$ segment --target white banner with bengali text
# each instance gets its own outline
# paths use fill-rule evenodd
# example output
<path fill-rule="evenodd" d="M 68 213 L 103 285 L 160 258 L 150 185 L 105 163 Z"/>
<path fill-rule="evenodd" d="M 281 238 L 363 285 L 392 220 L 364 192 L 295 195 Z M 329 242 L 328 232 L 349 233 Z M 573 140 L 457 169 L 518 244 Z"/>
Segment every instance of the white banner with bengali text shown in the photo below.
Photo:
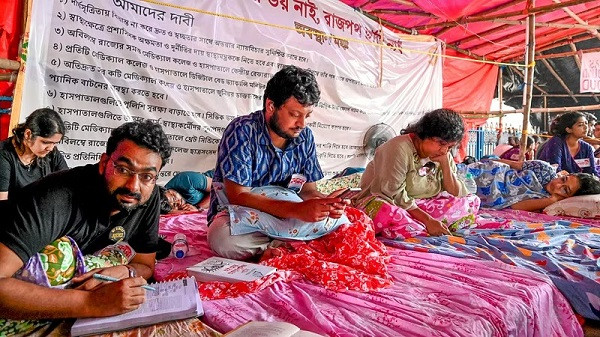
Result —
<path fill-rule="evenodd" d="M 349 166 L 365 166 L 367 159 L 363 151 L 363 139 L 367 128 L 378 123 L 387 123 L 399 134 L 400 130 L 425 112 L 442 106 L 442 81 L 441 44 L 432 40 L 394 34 L 337 0 L 173 0 L 164 2 L 125 0 L 58 0 L 54 1 L 34 1 L 29 35 L 20 120 L 39 107 L 53 107 L 65 120 L 67 132 L 59 147 L 70 167 L 98 161 L 105 148 L 111 130 L 125 122 L 142 118 L 153 119 L 162 125 L 174 149 L 172 158 L 161 174 L 162 183 L 181 170 L 203 171 L 214 167 L 217 147 L 224 129 L 233 118 L 261 109 L 265 85 L 272 75 L 288 63 L 314 71 L 322 92 L 321 99 L 307 123 L 315 135 L 320 163 L 327 175 Z"/>
<path fill-rule="evenodd" d="M 587 92 L 594 93 L 600 93 L 600 52 L 596 52 L 592 53 L 583 53 L 581 59 L 580 87 L 580 92 L 583 93 Z"/>

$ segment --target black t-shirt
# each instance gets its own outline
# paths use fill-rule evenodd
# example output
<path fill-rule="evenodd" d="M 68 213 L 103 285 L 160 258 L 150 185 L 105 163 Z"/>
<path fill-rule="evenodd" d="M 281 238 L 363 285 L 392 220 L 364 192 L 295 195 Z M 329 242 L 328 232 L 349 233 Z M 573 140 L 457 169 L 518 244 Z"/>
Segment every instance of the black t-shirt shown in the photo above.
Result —
<path fill-rule="evenodd" d="M 25 186 L 44 177 L 53 172 L 68 169 L 67 164 L 63 156 L 56 147 L 46 156 L 33 161 L 30 166 L 23 164 L 19 158 L 15 149 L 12 143 L 12 137 L 4 141 L 0 142 L 0 192 L 4 192 L 8 191 L 9 199 L 13 197 Z"/>
<path fill-rule="evenodd" d="M 30 257 L 58 238 L 68 235 L 75 240 L 84 254 L 91 254 L 115 242 L 110 239 L 111 230 L 118 226 L 123 227 L 125 239 L 137 253 L 156 253 L 158 242 L 159 201 L 158 188 L 155 186 L 149 201 L 131 212 L 122 211 L 110 217 L 111 201 L 104 179 L 98 172 L 98 164 L 78 167 L 53 174 L 25 187 L 17 197 L 11 200 L 10 216 L 0 216 L 0 223 L 5 222 L 0 228 L 0 241 L 13 251 L 26 263 Z"/>

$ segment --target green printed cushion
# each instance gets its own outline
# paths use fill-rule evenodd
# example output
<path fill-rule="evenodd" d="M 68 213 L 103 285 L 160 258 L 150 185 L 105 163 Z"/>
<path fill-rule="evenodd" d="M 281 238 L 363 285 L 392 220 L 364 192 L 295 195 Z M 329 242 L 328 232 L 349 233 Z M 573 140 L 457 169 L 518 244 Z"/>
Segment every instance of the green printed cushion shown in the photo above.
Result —
<path fill-rule="evenodd" d="M 333 192 L 342 188 L 355 187 L 360 187 L 360 183 L 363 173 L 356 173 L 351 175 L 330 179 L 323 179 L 316 182 L 317 189 L 322 193 L 327 195 Z"/>

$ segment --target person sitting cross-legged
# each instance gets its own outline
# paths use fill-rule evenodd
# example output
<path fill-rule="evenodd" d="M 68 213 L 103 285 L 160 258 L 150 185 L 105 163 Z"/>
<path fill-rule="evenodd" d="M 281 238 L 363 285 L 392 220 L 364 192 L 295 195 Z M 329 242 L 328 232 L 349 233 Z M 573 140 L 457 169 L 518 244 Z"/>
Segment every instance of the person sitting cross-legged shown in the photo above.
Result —
<path fill-rule="evenodd" d="M 251 114 L 234 119 L 226 128 L 218 148 L 218 155 L 211 193 L 211 203 L 208 215 L 208 242 L 212 250 L 220 256 L 236 259 L 246 259 L 264 252 L 277 234 L 296 233 L 292 229 L 296 221 L 312 223 L 343 218 L 346 203 L 340 198 L 325 196 L 316 189 L 316 181 L 323 177 L 317 156 L 313 135 L 306 123 L 320 97 L 320 92 L 314 75 L 309 71 L 293 66 L 286 66 L 276 73 L 268 82 L 264 93 L 263 108 Z M 248 216 L 238 217 L 243 220 L 252 220 L 243 228 L 239 228 L 239 222 L 230 220 L 236 211 L 244 211 Z M 253 225 L 264 226 L 267 221 L 277 223 L 275 233 L 265 228 L 254 230 Z"/>
<path fill-rule="evenodd" d="M 450 227 L 461 227 L 464 221 L 475 221 L 472 215 L 479 208 L 478 197 L 470 195 L 464 182 L 460 180 L 456 173 L 456 167 L 450 150 L 464 137 L 464 122 L 457 112 L 447 109 L 438 109 L 426 113 L 417 121 L 401 131 L 402 135 L 395 137 L 378 147 L 372 161 L 368 163 L 360 184 L 362 192 L 352 200 L 355 206 L 369 215 L 373 220 L 376 232 L 388 238 L 406 238 L 422 235 L 438 236 L 450 233 Z"/>

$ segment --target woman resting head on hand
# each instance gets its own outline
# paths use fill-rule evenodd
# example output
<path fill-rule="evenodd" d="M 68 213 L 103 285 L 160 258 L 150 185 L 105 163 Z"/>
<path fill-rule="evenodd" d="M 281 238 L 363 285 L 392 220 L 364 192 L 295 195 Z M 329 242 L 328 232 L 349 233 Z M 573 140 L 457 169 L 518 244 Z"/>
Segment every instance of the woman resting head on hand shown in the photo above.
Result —
<path fill-rule="evenodd" d="M 421 226 L 431 235 L 449 234 L 447 226 L 417 206 L 416 200 L 434 197 L 444 190 L 456 198 L 466 196 L 468 192 L 464 184 L 456 177 L 456 168 L 450 151 L 464 136 L 464 125 L 461 116 L 452 110 L 438 109 L 423 115 L 417 122 L 410 125 L 398 136 L 378 147 L 372 160 L 367 166 L 361 180 L 362 193 L 354 200 L 357 207 L 362 209 L 376 222 L 378 231 L 391 227 L 405 237 L 409 236 Z"/>
<path fill-rule="evenodd" d="M 0 200 L 7 200 L 11 194 L 18 192 L 23 187 L 51 173 L 68 168 L 64 156 L 56 149 L 56 144 L 60 142 L 65 133 L 65 126 L 59 114 L 48 107 L 36 110 L 26 118 L 25 122 L 18 125 L 12 130 L 13 136 L 0 143 Z"/>

